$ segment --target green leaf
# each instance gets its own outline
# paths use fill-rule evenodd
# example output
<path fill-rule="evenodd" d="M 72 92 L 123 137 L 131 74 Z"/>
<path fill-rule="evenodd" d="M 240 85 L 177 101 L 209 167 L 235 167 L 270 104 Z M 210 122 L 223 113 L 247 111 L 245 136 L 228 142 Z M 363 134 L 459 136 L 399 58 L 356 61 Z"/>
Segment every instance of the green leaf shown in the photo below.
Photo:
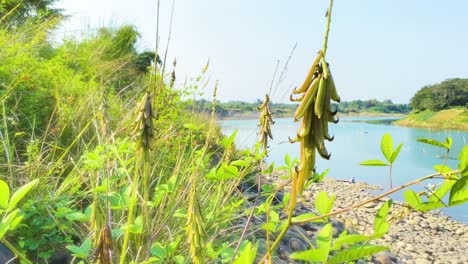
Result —
<path fill-rule="evenodd" d="M 376 253 L 387 250 L 388 248 L 383 246 L 365 245 L 361 245 L 363 246 L 359 246 L 344 250 L 340 251 L 331 258 L 328 263 L 343 263 L 348 262 L 353 260 L 357 260 L 365 257 L 370 256 Z"/>
<path fill-rule="evenodd" d="M 327 259 L 330 251 L 332 239 L 332 233 L 333 229 L 331 223 L 328 223 L 318 232 L 316 240 L 317 247 L 319 251 L 320 251 L 319 256 L 321 262 L 326 262 Z"/>
<path fill-rule="evenodd" d="M 452 169 L 446 165 L 434 165 L 434 170 L 437 172 L 442 173 L 440 174 L 445 174 L 452 171 Z"/>
<path fill-rule="evenodd" d="M 79 258 L 83 258 L 83 259 L 88 257 L 90 253 L 91 245 L 91 241 L 92 240 L 89 239 L 85 240 L 81 247 L 79 247 L 72 245 L 65 247 L 71 251 L 73 256 L 75 256 Z"/>
<path fill-rule="evenodd" d="M 238 129 L 236 129 L 229 137 L 225 137 L 221 140 L 221 144 L 225 149 L 229 149 L 232 145 L 234 141 L 235 136 L 237 135 Z"/>
<path fill-rule="evenodd" d="M 414 208 L 415 208 L 422 203 L 422 201 L 419 195 L 413 191 L 408 189 L 404 193 L 404 198 L 409 205 Z"/>
<path fill-rule="evenodd" d="M 390 162 L 392 154 L 393 148 L 393 144 L 391 135 L 389 133 L 385 133 L 381 141 L 381 150 L 388 162 Z"/>
<path fill-rule="evenodd" d="M 175 264 L 184 264 L 185 262 L 185 257 L 181 255 L 177 255 L 173 257 L 173 262 L 174 260 Z"/>
<path fill-rule="evenodd" d="M 208 179 L 212 180 L 217 179 L 216 170 L 215 166 L 214 168 L 213 168 L 204 176 Z"/>
<path fill-rule="evenodd" d="M 183 127 L 188 129 L 191 130 L 196 131 L 200 129 L 200 127 L 195 125 L 196 124 L 189 123 L 187 123 L 183 125 Z"/>
<path fill-rule="evenodd" d="M 239 253 L 239 256 L 234 260 L 233 264 L 250 264 L 254 262 L 255 260 L 256 255 L 257 251 L 257 246 L 252 245 L 252 243 L 248 241 L 244 241 Z"/>
<path fill-rule="evenodd" d="M 323 257 L 323 251 L 319 249 L 310 249 L 310 250 L 294 252 L 291 254 L 289 256 L 290 259 L 299 260 L 303 260 L 313 262 L 324 262 Z"/>
<path fill-rule="evenodd" d="M 449 142 L 444 143 L 433 139 L 424 138 L 420 138 L 416 140 L 419 142 L 420 142 L 431 145 L 447 149 L 450 149 L 450 146 L 446 144 Z"/>
<path fill-rule="evenodd" d="M 341 233 L 339 237 L 334 240 L 332 250 L 340 250 L 342 246 L 347 245 L 351 245 L 362 242 L 368 241 L 372 239 L 372 236 L 367 236 L 359 234 L 347 234 L 347 231 L 345 231 Z"/>
<path fill-rule="evenodd" d="M 2 238 L 5 234 L 7 231 L 11 229 L 11 223 L 15 220 L 17 215 L 19 211 L 19 209 L 15 209 L 15 210 L 6 215 L 7 216 L 3 218 L 1 222 L 0 233 L 0 238 Z"/>
<path fill-rule="evenodd" d="M 276 230 L 277 225 L 275 223 L 269 222 L 264 224 L 260 227 L 264 230 L 271 232 L 275 232 Z"/>
<path fill-rule="evenodd" d="M 151 255 L 157 257 L 161 260 L 164 260 L 167 256 L 167 252 L 166 247 L 162 245 L 158 242 L 154 242 L 156 243 L 153 243 L 150 249 L 150 251 Z"/>
<path fill-rule="evenodd" d="M 284 208 L 287 208 L 288 204 L 289 206 L 290 197 L 290 193 L 288 192 L 284 194 L 282 204 Z"/>
<path fill-rule="evenodd" d="M 312 177 L 311 181 L 308 182 L 305 188 L 306 189 L 308 189 L 313 182 L 317 183 L 322 181 L 328 173 L 330 170 L 329 168 L 327 169 L 321 173 L 315 172 L 314 173 Z"/>
<path fill-rule="evenodd" d="M 465 145 L 461 152 L 460 152 L 458 160 L 459 160 L 458 168 L 461 172 L 462 175 L 465 176 L 465 173 L 468 173 L 468 145 Z"/>
<path fill-rule="evenodd" d="M 8 185 L 5 181 L 1 180 L 0 181 L 0 209 L 6 209 L 8 206 L 9 199 L 10 194 L 10 190 Z"/>
<path fill-rule="evenodd" d="M 9 211 L 15 208 L 17 204 L 31 189 L 37 185 L 38 181 L 38 179 L 36 179 L 26 184 L 20 188 L 14 193 L 13 194 L 10 200 L 9 206 L 8 207 L 8 211 Z"/>
<path fill-rule="evenodd" d="M 403 145 L 404 144 L 400 143 L 395 150 L 394 152 L 393 150 L 390 160 L 390 164 L 394 164 L 393 163 L 396 159 Z"/>
<path fill-rule="evenodd" d="M 459 205 L 464 203 L 468 201 L 468 176 L 464 176 L 456 181 L 456 182 L 451 189 L 450 194 L 449 201 L 449 205 L 452 206 Z"/>
<path fill-rule="evenodd" d="M 76 212 L 69 214 L 65 217 L 70 221 L 75 221 L 84 222 L 88 222 L 90 220 L 88 216 L 80 212 Z"/>
<path fill-rule="evenodd" d="M 232 165 L 222 165 L 218 170 L 216 174 L 216 178 L 222 180 L 237 178 L 239 174 L 239 171 L 237 167 Z"/>
<path fill-rule="evenodd" d="M 131 231 L 132 233 L 139 234 L 143 233 L 143 219 L 141 215 L 140 215 L 136 217 L 132 228 Z"/>
<path fill-rule="evenodd" d="M 271 184 L 262 184 L 261 188 L 263 192 L 268 193 L 273 191 L 274 189 L 275 191 L 275 187 Z"/>
<path fill-rule="evenodd" d="M 377 237 L 381 237 L 387 233 L 389 229 L 390 225 L 386 219 L 389 211 L 392 204 L 392 200 L 387 200 L 380 208 L 377 213 L 375 217 L 374 224 L 374 236 Z"/>
<path fill-rule="evenodd" d="M 432 193 L 429 199 L 430 202 L 436 203 L 440 203 L 441 207 L 445 206 L 441 201 L 444 197 L 451 189 L 456 182 L 455 180 L 446 180 L 438 189 L 433 192 Z"/>
<path fill-rule="evenodd" d="M 247 162 L 244 160 L 236 160 L 232 162 L 231 161 L 231 165 L 234 165 L 239 167 L 243 167 L 248 166 L 248 162 Z"/>
<path fill-rule="evenodd" d="M 20 215 L 18 216 L 14 219 L 12 221 L 10 225 L 11 230 L 12 229 L 15 229 L 23 219 L 24 217 L 24 215 Z"/>
<path fill-rule="evenodd" d="M 366 160 L 368 161 L 364 161 L 360 163 L 360 165 L 365 166 L 388 166 L 390 165 L 385 162 L 380 160 Z"/>
<path fill-rule="evenodd" d="M 334 201 L 335 201 L 336 195 L 333 195 L 330 199 L 328 196 L 325 191 L 322 191 L 318 193 L 315 200 L 315 207 L 320 214 L 323 215 L 330 213 L 332 209 Z"/>
<path fill-rule="evenodd" d="M 291 158 L 289 154 L 287 154 L 284 156 L 284 160 L 285 164 L 289 167 L 292 167 L 291 160 Z"/>
<path fill-rule="evenodd" d="M 448 137 L 447 136 L 445 144 L 448 150 L 449 149 L 450 149 L 452 145 L 453 141 L 452 138 Z"/>

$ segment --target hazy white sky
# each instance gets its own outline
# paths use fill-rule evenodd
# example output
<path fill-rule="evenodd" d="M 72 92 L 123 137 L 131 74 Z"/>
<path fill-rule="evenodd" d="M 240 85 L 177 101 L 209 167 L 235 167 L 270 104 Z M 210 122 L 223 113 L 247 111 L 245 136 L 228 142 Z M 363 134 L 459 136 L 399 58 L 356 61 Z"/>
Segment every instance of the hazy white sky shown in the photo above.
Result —
<path fill-rule="evenodd" d="M 288 101 L 291 86 L 298 85 L 302 82 L 317 51 L 322 48 L 326 20 L 325 16 L 328 0 L 239 0 L 233 1 L 211 0 L 175 0 L 174 18 L 168 59 L 177 58 L 177 74 L 179 87 L 185 78 L 198 75 L 209 57 L 210 59 L 209 77 L 211 81 L 206 89 L 207 99 L 211 94 L 215 79 L 219 81 L 218 99 L 222 101 L 235 100 L 253 101 L 264 96 L 268 90 L 278 59 L 281 70 L 294 44 L 298 45 L 289 64 L 286 77 L 272 97 L 272 101 Z M 468 78 L 468 0 L 439 1 L 419 0 L 335 0 L 327 56 L 339 92 L 343 100 L 366 99 L 390 99 L 399 103 L 407 103 L 414 93 L 423 86 L 456 77 Z M 157 0 L 63 0 L 59 5 L 71 17 L 60 31 L 72 34 L 101 26 L 117 26 L 127 22 L 136 25 L 143 36 L 139 45 L 141 49 L 152 49 L 155 45 Z M 160 11 L 160 47 L 166 48 L 172 0 L 161 0 Z"/>

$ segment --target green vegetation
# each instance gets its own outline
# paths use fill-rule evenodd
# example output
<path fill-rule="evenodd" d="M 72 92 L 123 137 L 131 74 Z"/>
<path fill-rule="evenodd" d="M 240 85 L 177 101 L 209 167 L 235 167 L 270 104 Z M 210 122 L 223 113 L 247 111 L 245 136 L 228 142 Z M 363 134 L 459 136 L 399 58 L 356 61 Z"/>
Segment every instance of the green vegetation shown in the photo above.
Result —
<path fill-rule="evenodd" d="M 402 188 L 398 187 L 384 194 L 344 209 L 333 211 L 334 197 L 322 192 L 316 195 L 314 204 L 317 214 L 310 213 L 293 216 L 298 193 L 324 178 L 326 173 L 315 173 L 311 154 L 316 148 L 325 153 L 323 140 L 333 140 L 328 134 L 328 118 L 318 127 L 305 120 L 306 129 L 299 135 L 306 139 L 302 146 L 308 162 L 292 160 L 286 154 L 285 167 L 264 166 L 263 161 L 267 153 L 260 143 L 247 150 L 236 150 L 234 144 L 235 134 L 223 137 L 214 123 L 216 114 L 223 110 L 216 100 L 216 89 L 212 102 L 183 100 L 199 93 L 198 87 L 205 82 L 206 65 L 200 75 L 180 89 L 174 89 L 175 65 L 170 74 L 164 73 L 166 57 L 162 60 L 152 51 L 139 52 L 135 47 L 139 37 L 137 29 L 130 25 L 113 28 L 102 28 L 82 40 L 66 39 L 54 46 L 49 42 L 48 33 L 54 30 L 62 18 L 52 12 L 45 16 L 31 6 L 23 12 L 21 1 L 2 1 L 1 17 L 9 23 L 0 27 L 0 136 L 2 143 L 0 174 L 0 241 L 23 263 L 44 263 L 72 261 L 76 263 L 253 263 L 260 244 L 244 234 L 250 229 L 261 230 L 276 241 L 267 241 L 265 258 L 271 262 L 278 242 L 291 226 L 307 222 L 319 222 L 323 225 L 308 250 L 291 253 L 291 258 L 313 262 L 339 263 L 353 261 L 386 249 L 386 247 L 369 244 L 371 240 L 384 236 L 388 232 L 391 201 L 385 201 L 375 217 L 374 233 L 370 235 L 348 234 L 346 230 L 334 238 L 330 217 L 376 201 Z M 468 147 L 464 147 L 457 171 L 439 165 L 437 174 L 427 176 L 404 186 L 417 184 L 426 179 L 442 178 L 443 183 L 426 202 L 410 193 L 407 200 L 412 207 L 423 210 L 442 207 L 434 197 L 449 196 L 449 206 L 467 202 Z M 262 181 L 264 175 L 274 171 L 284 169 L 293 182 L 281 184 Z M 391 165 L 398 154 L 399 147 L 394 151 L 389 135 L 382 142 L 383 153 Z M 263 121 L 264 136 L 270 136 L 273 129 L 270 109 L 276 106 L 265 103 Z M 240 191 L 242 184 L 257 182 L 258 191 L 254 203 Z M 327 94 L 324 89 L 318 108 L 321 117 L 332 115 Z M 323 57 L 320 68 L 323 80 L 327 79 L 327 64 Z M 251 217 L 266 219 L 261 225 L 249 226 Z M 450 150 L 450 144 L 426 140 L 432 144 Z M 278 203 L 272 204 L 278 192 L 286 193 Z M 302 109 L 310 109 L 311 104 L 304 100 Z M 330 1 L 327 29 L 330 23 L 332 1 Z M 303 167 L 298 165 L 308 166 L 307 172 L 297 176 Z M 46 8 L 56 1 L 42 1 Z"/>
<path fill-rule="evenodd" d="M 440 83 L 424 87 L 417 92 L 410 101 L 410 105 L 416 113 L 425 110 L 438 111 L 456 107 L 468 107 L 468 79 L 462 79 L 456 78 L 454 79 L 449 79 Z"/>
<path fill-rule="evenodd" d="M 396 121 L 395 124 L 403 126 L 442 129 L 449 129 L 468 130 L 468 79 L 450 79 L 438 84 L 424 87 L 417 92 L 413 97 L 410 104 L 413 110 L 406 118 Z"/>
<path fill-rule="evenodd" d="M 411 110 L 410 106 L 406 104 L 396 104 L 389 100 L 385 100 L 381 102 L 372 98 L 371 100 L 355 100 L 347 102 L 341 102 L 338 107 L 338 112 L 347 114 L 360 113 L 365 112 L 363 113 L 386 114 L 408 114 Z"/>
<path fill-rule="evenodd" d="M 390 100 L 385 100 L 381 102 L 372 98 L 371 100 L 355 100 L 338 104 L 333 104 L 333 108 L 337 109 L 339 113 L 346 114 L 369 114 L 373 115 L 386 114 L 408 114 L 411 109 L 408 104 L 395 104 Z M 254 103 L 239 101 L 221 102 L 217 102 L 216 113 L 220 119 L 233 118 L 257 118 L 258 116 L 257 107 L 263 103 L 259 99 Z M 275 118 L 281 118 L 292 117 L 296 109 L 297 105 L 292 103 L 277 103 L 271 102 L 272 113 Z M 204 99 L 193 102 L 200 111 L 209 112 L 210 106 L 210 102 Z"/>
<path fill-rule="evenodd" d="M 403 119 L 394 122 L 394 124 L 402 126 L 417 127 L 425 128 L 444 129 L 468 130 L 468 110 L 463 108 L 455 108 L 453 109 L 443 110 L 435 112 L 430 110 L 426 110 L 412 113 Z"/>

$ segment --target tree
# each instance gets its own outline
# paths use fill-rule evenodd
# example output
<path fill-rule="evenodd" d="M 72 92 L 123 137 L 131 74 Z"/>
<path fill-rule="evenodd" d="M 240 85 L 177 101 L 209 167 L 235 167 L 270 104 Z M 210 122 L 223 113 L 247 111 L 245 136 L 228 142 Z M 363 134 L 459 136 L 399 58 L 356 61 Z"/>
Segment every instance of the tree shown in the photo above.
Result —
<path fill-rule="evenodd" d="M 457 79 L 449 79 L 441 83 L 423 87 L 416 93 L 410 101 L 410 104 L 413 109 L 417 111 L 427 110 L 438 111 L 449 108 L 454 107 L 467 107 L 468 103 L 468 79 Z"/>
<path fill-rule="evenodd" d="M 52 17 L 61 16 L 62 10 L 53 6 L 57 0 L 1 0 L 0 9 L 0 18 L 2 23 L 11 26 L 17 26 L 22 24 L 30 19 L 39 21 L 43 21 L 47 19 Z"/>

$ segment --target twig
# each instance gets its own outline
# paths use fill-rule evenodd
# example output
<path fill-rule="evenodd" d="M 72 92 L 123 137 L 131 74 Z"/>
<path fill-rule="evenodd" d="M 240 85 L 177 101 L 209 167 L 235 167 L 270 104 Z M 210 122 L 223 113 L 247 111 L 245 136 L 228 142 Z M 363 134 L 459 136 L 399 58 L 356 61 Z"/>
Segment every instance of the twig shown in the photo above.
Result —
<path fill-rule="evenodd" d="M 166 62 L 168 50 L 170 42 L 172 29 L 173 18 L 174 10 L 174 6 L 175 0 L 172 1 L 171 14 L 169 27 L 168 38 L 165 53 L 163 61 L 163 66 L 161 76 L 161 82 L 162 82 L 166 66 Z"/>
<path fill-rule="evenodd" d="M 275 78 L 276 78 L 276 74 L 279 66 L 280 61 L 278 59 L 276 66 L 273 77 L 271 81 L 270 86 L 268 93 L 268 95 L 271 95 L 271 92 Z"/>

